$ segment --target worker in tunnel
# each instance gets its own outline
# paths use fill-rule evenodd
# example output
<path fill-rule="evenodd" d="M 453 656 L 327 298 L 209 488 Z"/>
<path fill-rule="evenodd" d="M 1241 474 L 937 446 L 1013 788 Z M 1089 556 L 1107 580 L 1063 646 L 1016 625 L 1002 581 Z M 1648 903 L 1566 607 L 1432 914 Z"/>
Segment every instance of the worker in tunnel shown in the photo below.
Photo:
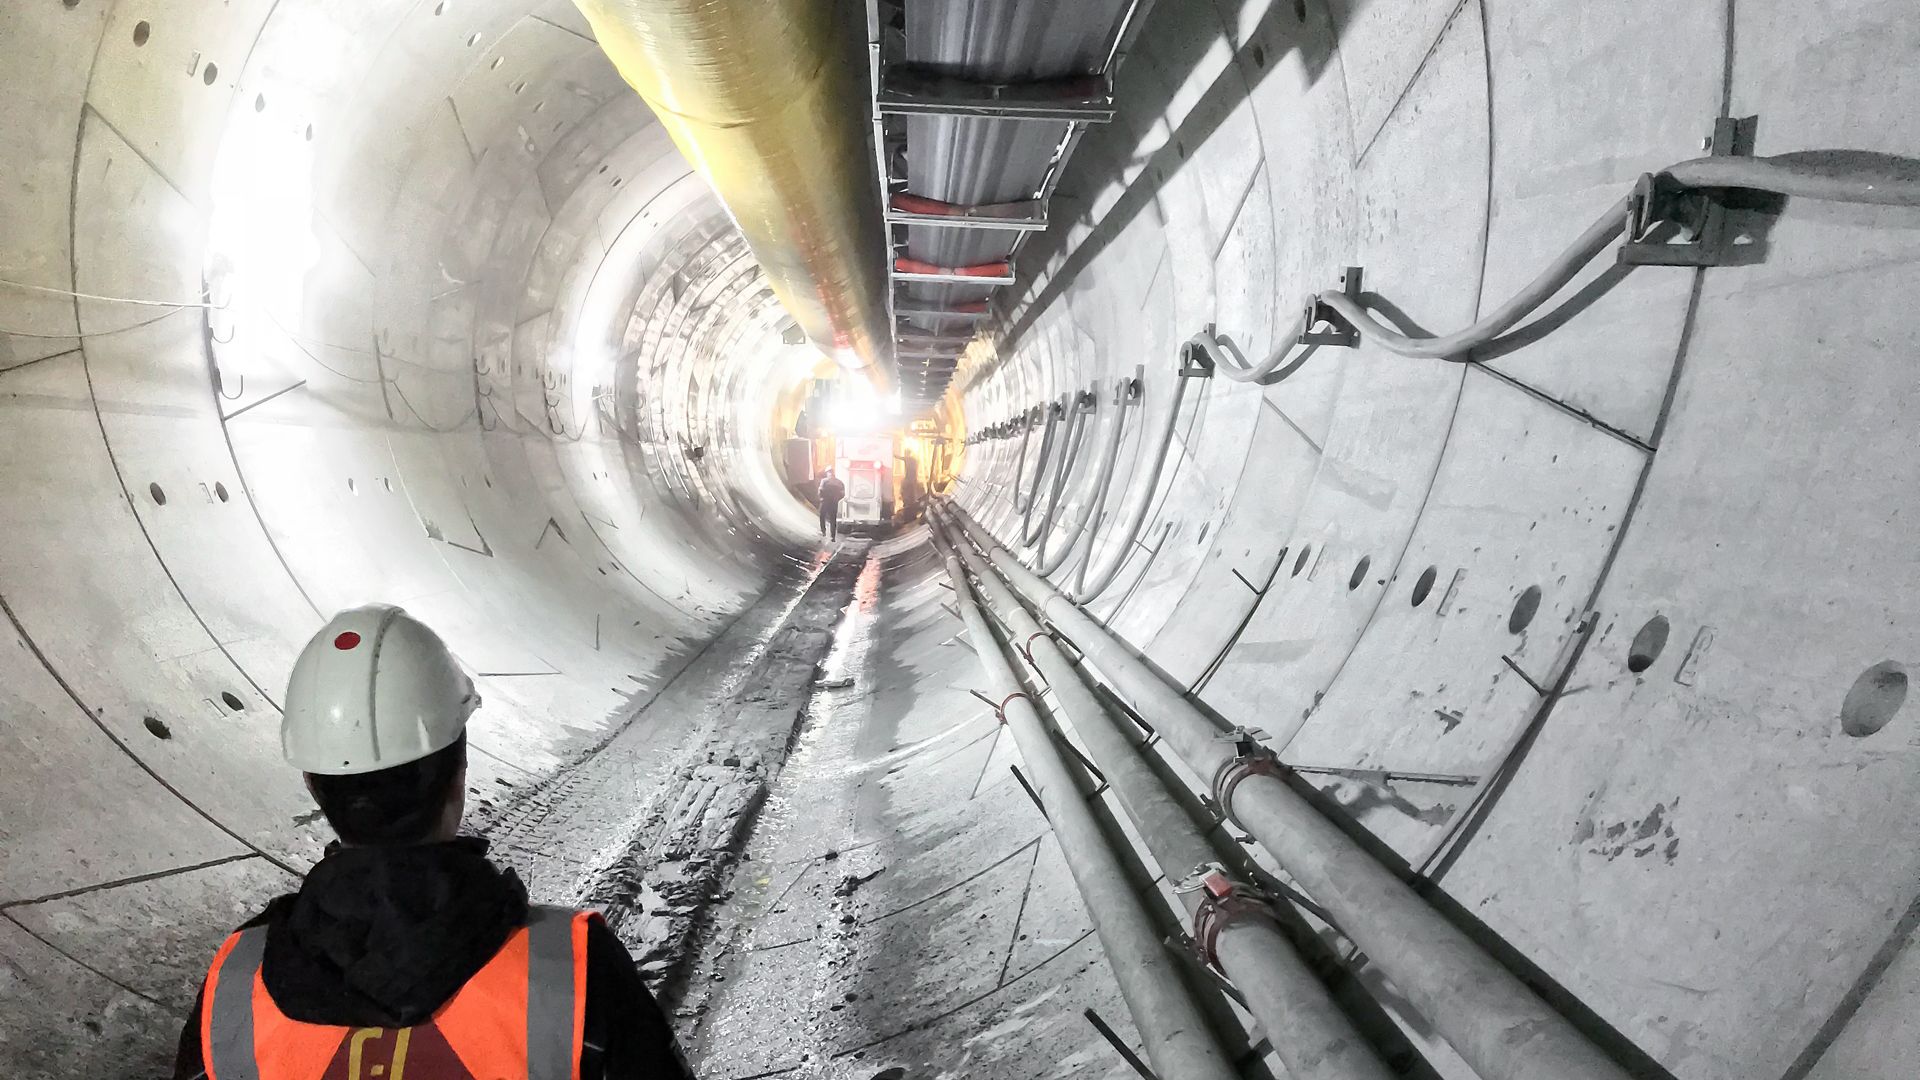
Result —
<path fill-rule="evenodd" d="M 177 1049 L 175 1080 L 286 1080 L 325 1077 L 442 1080 L 523 1076 L 533 1080 L 672 1080 L 691 1077 L 668 1024 L 618 937 L 593 913 L 531 905 L 518 875 L 488 861 L 485 840 L 457 835 L 465 803 L 468 720 L 481 702 L 474 685 L 433 630 L 395 606 L 373 605 L 340 612 L 306 645 L 292 671 L 281 729 L 283 757 L 299 770 L 337 838 L 294 893 L 280 897 L 227 938 L 216 954 Z"/>
<path fill-rule="evenodd" d="M 840 504 L 847 492 L 844 483 L 836 477 L 833 469 L 829 467 L 824 472 L 817 490 L 821 534 L 837 541 L 838 516 Z"/>

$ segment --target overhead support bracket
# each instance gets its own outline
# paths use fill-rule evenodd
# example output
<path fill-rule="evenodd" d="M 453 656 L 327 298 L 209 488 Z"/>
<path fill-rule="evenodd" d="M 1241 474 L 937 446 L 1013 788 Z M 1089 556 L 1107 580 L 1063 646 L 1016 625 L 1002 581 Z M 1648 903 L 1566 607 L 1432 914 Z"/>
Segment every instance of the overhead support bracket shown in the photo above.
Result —
<path fill-rule="evenodd" d="M 975 205 L 956 204 L 905 194 L 893 194 L 889 200 L 887 219 L 890 224 L 938 227 L 1033 232 L 1046 230 L 1048 223 L 1045 203 L 1036 201 Z"/>
<path fill-rule="evenodd" d="M 1357 346 L 1358 330 L 1343 316 L 1316 296 L 1307 302 L 1302 334 L 1297 337 L 1297 343 L 1302 345 L 1352 348 Z M 1349 266 L 1342 274 L 1340 291 L 1357 302 L 1361 294 L 1363 274 L 1362 268 Z M 1330 326 L 1328 330 L 1315 330 L 1321 323 Z"/>
<path fill-rule="evenodd" d="M 897 347 L 903 349 L 945 349 L 952 350 L 963 349 L 974 340 L 973 334 L 963 336 L 898 334 L 895 340 Z"/>
<path fill-rule="evenodd" d="M 1076 123 L 1106 123 L 1115 113 L 1111 84 L 1102 76 L 1027 83 L 991 83 L 926 74 L 897 68 L 884 71 L 875 106 L 881 115 L 940 115 Z"/>
<path fill-rule="evenodd" d="M 895 303 L 895 318 L 930 318 L 940 320 L 979 322 L 989 320 L 993 315 L 984 302 L 965 304 L 955 307 L 939 307 L 925 304 Z"/>
<path fill-rule="evenodd" d="M 1702 267 L 1736 265 L 1750 260 L 1742 259 L 1727 238 L 1727 209 L 1718 190 L 1685 187 L 1662 173 L 1642 175 L 1628 199 L 1627 220 L 1616 260 L 1622 265 L 1649 265 Z M 1750 156 L 1742 144 L 1757 118 L 1717 118 L 1707 148 L 1711 157 Z"/>
<path fill-rule="evenodd" d="M 1010 263 L 1004 262 L 985 263 L 958 267 L 946 267 L 908 258 L 895 258 L 892 277 L 897 281 L 994 286 L 1014 283 L 1015 277 Z"/>

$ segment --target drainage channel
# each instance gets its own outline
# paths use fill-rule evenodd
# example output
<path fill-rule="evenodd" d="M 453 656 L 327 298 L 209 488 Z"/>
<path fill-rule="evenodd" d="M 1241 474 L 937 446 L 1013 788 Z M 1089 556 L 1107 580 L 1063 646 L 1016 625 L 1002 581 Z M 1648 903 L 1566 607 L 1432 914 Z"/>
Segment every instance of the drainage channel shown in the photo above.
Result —
<path fill-rule="evenodd" d="M 822 662 L 834 642 L 834 630 L 867 561 L 867 544 L 843 544 L 788 611 L 780 626 L 751 647 L 715 657 L 716 670 L 686 684 L 674 699 L 655 702 L 649 725 L 681 734 L 646 758 L 638 775 L 619 775 L 630 762 L 601 762 L 601 795 L 626 793 L 626 810 L 611 821 L 593 814 L 574 815 L 581 828 L 563 839 L 572 847 L 568 885 L 534 890 L 559 892 L 566 902 L 598 908 L 635 957 L 654 992 L 670 1010 L 682 994 L 694 941 L 712 906 L 726 898 L 735 867 L 771 785 L 780 772 L 807 717 Z"/>

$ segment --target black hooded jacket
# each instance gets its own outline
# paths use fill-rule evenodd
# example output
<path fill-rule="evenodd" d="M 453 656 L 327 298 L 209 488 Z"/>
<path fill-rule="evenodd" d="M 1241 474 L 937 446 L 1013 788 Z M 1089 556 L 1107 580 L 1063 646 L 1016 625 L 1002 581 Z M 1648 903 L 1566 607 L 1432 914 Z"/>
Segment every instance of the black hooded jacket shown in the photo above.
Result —
<path fill-rule="evenodd" d="M 268 927 L 261 972 L 264 985 L 281 1012 L 296 1021 L 340 1026 L 398 1028 L 422 1024 L 492 958 L 513 931 L 526 923 L 528 903 L 524 886 L 512 871 L 499 869 L 487 860 L 482 839 L 461 838 L 448 842 L 396 847 L 335 847 L 309 873 L 297 893 L 280 897 L 244 926 Z M 619 939 L 597 918 L 587 934 L 587 982 L 581 1080 L 692 1080 L 668 1024 Z M 195 1080 L 205 1075 L 200 1034 L 202 1002 L 198 1000 L 179 1041 L 175 1080 Z"/>

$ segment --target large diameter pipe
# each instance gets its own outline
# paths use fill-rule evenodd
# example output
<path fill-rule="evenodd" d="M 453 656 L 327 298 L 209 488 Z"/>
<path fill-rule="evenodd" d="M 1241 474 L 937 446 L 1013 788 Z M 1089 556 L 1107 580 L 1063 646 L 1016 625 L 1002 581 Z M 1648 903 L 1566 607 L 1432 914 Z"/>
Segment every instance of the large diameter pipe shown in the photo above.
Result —
<path fill-rule="evenodd" d="M 829 0 L 575 0 L 602 47 L 626 81 L 646 100 L 688 161 L 712 186 L 746 239 L 777 298 L 816 344 L 849 369 L 863 371 L 881 391 L 890 387 L 891 335 L 888 331 L 879 196 L 864 120 L 870 113 L 855 5 Z"/>
<path fill-rule="evenodd" d="M 1013 737 L 1097 934 L 1154 1070 L 1167 1080 L 1237 1080 L 1237 1074 L 1216 1041 L 1198 1005 L 1191 998 L 1153 920 L 1138 897 L 1043 724 L 977 606 L 968 579 L 951 546 L 945 551 L 945 564 L 956 602 L 990 690 Z"/>
<path fill-rule="evenodd" d="M 1255 772 L 1231 787 L 1223 808 L 1255 838 L 1392 982 L 1483 1080 L 1627 1080 L 1628 1074 L 1543 1000 L 1319 812 L 1279 776 Z M 1237 761 L 1235 742 L 1221 738 L 1220 728 L 1119 640 L 1024 566 L 957 508 L 952 516 L 1009 584 L 1062 633 L 1154 724 L 1163 741 L 1198 775 L 1212 777 Z"/>
<path fill-rule="evenodd" d="M 1079 672 L 991 568 L 963 544 L 950 544 L 976 579 L 977 591 L 1014 641 L 1025 641 L 1031 663 L 1055 694 L 1054 708 L 1080 735 L 1088 752 L 1168 880 L 1178 882 L 1221 857 L 1184 808 L 1174 799 L 1141 752 L 1084 683 Z M 1214 950 L 1221 968 L 1246 999 L 1247 1008 L 1262 1023 L 1291 1080 L 1391 1080 L 1393 1074 L 1373 1052 L 1272 919 L 1251 911 L 1229 916 L 1215 939 Z M 1204 900 L 1199 891 L 1178 893 L 1190 918 L 1198 912 Z"/>

